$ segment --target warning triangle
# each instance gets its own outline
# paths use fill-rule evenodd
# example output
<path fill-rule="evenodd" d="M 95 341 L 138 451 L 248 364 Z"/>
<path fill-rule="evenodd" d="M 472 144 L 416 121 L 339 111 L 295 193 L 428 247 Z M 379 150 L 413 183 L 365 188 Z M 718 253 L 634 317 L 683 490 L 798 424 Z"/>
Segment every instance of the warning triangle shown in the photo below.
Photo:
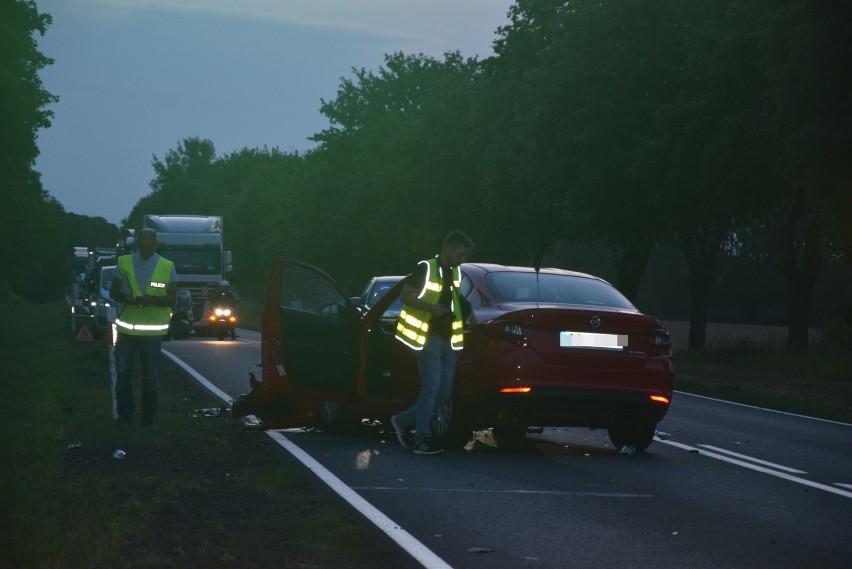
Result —
<path fill-rule="evenodd" d="M 89 342 L 93 341 L 93 337 L 87 326 L 83 325 L 80 329 L 76 337 L 76 341 L 82 341 Z"/>

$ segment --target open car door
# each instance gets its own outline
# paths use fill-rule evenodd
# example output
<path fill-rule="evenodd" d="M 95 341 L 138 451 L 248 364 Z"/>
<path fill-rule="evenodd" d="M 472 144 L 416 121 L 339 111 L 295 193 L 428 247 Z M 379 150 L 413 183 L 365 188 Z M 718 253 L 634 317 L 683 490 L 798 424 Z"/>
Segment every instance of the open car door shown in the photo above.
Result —
<path fill-rule="evenodd" d="M 252 393 L 234 411 L 236 415 L 254 413 L 270 426 L 311 426 L 317 423 L 318 403 L 325 401 L 344 401 L 355 396 L 358 367 L 358 334 L 360 314 L 339 286 L 327 274 L 312 266 L 297 260 L 279 259 L 275 264 L 268 284 L 267 299 L 263 314 L 261 355 L 262 381 L 254 383 Z"/>
<path fill-rule="evenodd" d="M 357 353 L 357 337 L 359 313 L 339 287 L 328 275 L 309 265 L 296 261 L 287 261 L 283 267 L 280 281 L 278 311 L 284 361 L 290 379 L 299 389 L 329 395 L 354 393 L 358 366 Z"/>
<path fill-rule="evenodd" d="M 361 323 L 362 349 L 364 356 L 361 362 L 362 370 L 359 376 L 359 394 L 371 407 L 385 411 L 381 415 L 390 416 L 405 408 L 416 400 L 419 384 L 418 373 L 411 349 L 395 339 L 397 319 L 402 306 L 399 296 L 403 287 L 402 276 L 399 281 L 395 284 L 373 304 L 365 314 Z"/>

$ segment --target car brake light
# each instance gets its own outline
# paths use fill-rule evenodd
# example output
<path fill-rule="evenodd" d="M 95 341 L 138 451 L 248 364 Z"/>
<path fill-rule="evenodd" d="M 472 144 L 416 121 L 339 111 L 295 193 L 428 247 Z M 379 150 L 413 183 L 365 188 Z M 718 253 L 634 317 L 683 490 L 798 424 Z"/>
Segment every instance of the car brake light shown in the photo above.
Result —
<path fill-rule="evenodd" d="M 507 388 L 500 389 L 500 393 L 527 393 L 531 392 L 532 388 L 530 387 L 513 387 Z"/>
<path fill-rule="evenodd" d="M 650 398 L 653 402 L 660 403 L 668 405 L 670 403 L 670 399 L 667 397 L 659 395 L 650 395 Z"/>

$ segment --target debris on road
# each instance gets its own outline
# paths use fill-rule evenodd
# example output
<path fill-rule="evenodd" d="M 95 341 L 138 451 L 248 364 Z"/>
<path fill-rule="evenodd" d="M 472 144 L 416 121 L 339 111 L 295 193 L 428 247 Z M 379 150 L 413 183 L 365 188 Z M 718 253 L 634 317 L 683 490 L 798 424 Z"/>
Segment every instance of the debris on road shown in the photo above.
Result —
<path fill-rule="evenodd" d="M 227 407 L 223 406 L 216 408 L 204 408 L 195 410 L 195 412 L 192 416 L 193 418 L 204 417 L 229 417 L 231 413 L 231 409 Z"/>

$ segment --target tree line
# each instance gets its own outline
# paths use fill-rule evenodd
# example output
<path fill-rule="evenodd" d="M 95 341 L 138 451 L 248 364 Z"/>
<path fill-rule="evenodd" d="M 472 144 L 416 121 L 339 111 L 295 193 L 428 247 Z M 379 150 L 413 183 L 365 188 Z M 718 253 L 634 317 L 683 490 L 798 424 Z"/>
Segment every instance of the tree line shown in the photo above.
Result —
<path fill-rule="evenodd" d="M 66 211 L 42 186 L 40 174 L 33 168 L 38 154 L 37 131 L 50 126 L 53 113 L 47 107 L 59 99 L 45 89 L 38 75 L 39 71 L 54 62 L 39 52 L 36 38 L 45 34 L 52 21 L 50 15 L 39 13 L 34 1 L 0 0 L 0 194 L 3 204 L 0 208 L 0 300 L 20 299 L 32 302 L 45 302 L 62 297 L 70 270 L 69 260 L 74 246 L 112 246 L 120 236 L 119 228 L 102 218 L 77 215 Z"/>
<path fill-rule="evenodd" d="M 320 110 L 330 125 L 312 137 L 317 147 L 303 155 L 263 147 L 218 156 L 212 141 L 190 136 L 153 162 L 152 192 L 138 201 L 122 225 L 136 228 L 144 213 L 192 213 L 224 215 L 226 242 L 234 252 L 237 284 L 262 287 L 271 261 L 280 256 L 296 257 L 323 267 L 355 295 L 370 275 L 406 273 L 416 259 L 435 253 L 444 234 L 459 227 L 476 239 L 475 260 L 508 264 L 576 266 L 592 250 L 598 254 L 590 263 L 641 307 L 654 258 L 678 265 L 665 281 L 684 293 L 691 349 L 704 346 L 707 320 L 719 298 L 719 279 L 746 274 L 751 295 L 737 282 L 725 282 L 727 302 L 750 314 L 760 303 L 771 303 L 789 325 L 788 351 L 807 351 L 815 291 L 825 291 L 819 275 L 847 275 L 852 249 L 849 157 L 852 153 L 852 76 L 846 63 L 852 50 L 852 4 L 839 0 L 638 0 L 630 2 L 519 0 L 510 8 L 509 23 L 495 32 L 494 56 L 479 60 L 451 52 L 439 58 L 397 52 L 387 55 L 377 70 L 353 69 L 350 77 L 342 78 L 335 99 L 321 101 Z M 831 309 L 840 314 L 851 300 L 848 290 L 829 288 Z"/>

